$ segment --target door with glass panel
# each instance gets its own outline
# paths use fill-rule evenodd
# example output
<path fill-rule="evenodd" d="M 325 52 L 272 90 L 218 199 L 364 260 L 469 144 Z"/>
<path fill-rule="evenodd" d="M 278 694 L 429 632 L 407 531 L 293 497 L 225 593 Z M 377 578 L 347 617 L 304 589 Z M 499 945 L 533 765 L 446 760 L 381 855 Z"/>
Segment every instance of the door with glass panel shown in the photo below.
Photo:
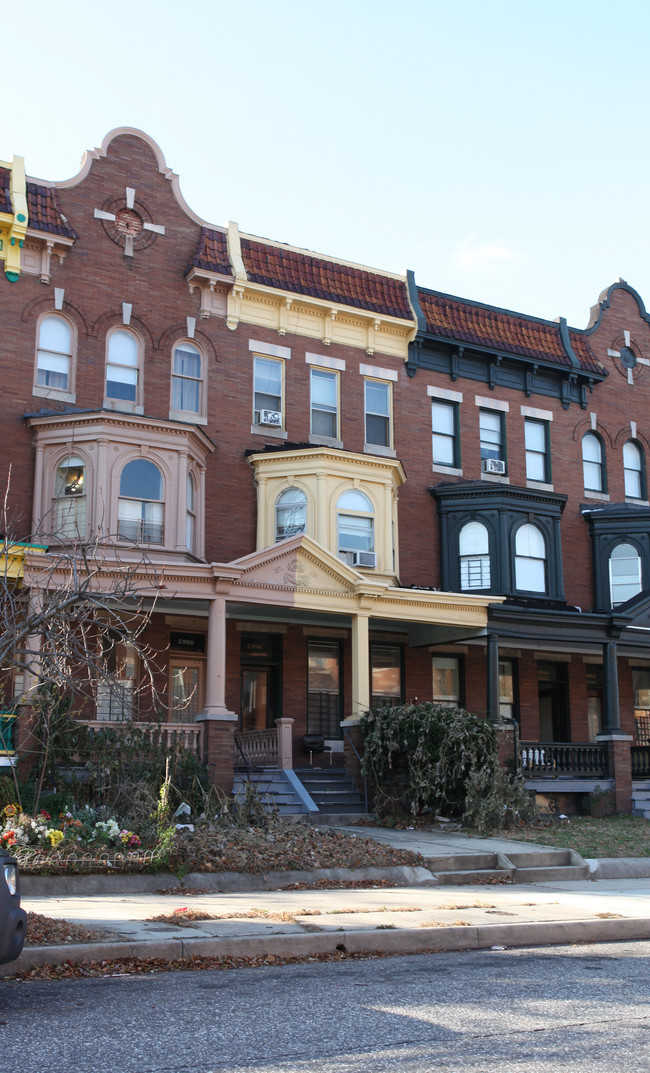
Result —
<path fill-rule="evenodd" d="M 204 701 L 204 673 L 205 665 L 203 661 L 189 661 L 181 659 L 170 660 L 170 695 L 169 722 L 178 722 L 193 723 L 197 714 L 202 710 Z"/>
<path fill-rule="evenodd" d="M 241 689 L 240 722 L 242 731 L 264 730 L 273 725 L 273 720 L 271 708 L 271 667 L 246 667 L 241 670 Z"/>
<path fill-rule="evenodd" d="M 338 642 L 310 641 L 308 647 L 308 696 L 307 733 L 319 735 L 328 740 L 341 738 L 342 734 L 340 725 L 342 716 L 341 677 L 341 650 Z"/>

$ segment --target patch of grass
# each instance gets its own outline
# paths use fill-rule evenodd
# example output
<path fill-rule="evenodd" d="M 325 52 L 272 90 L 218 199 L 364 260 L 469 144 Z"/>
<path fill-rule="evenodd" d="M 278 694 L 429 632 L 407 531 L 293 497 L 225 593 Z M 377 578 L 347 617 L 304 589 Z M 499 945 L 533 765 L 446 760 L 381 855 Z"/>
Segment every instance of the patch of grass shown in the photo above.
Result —
<path fill-rule="evenodd" d="M 584 858 L 650 857 L 650 823 L 643 818 L 624 815 L 603 818 L 586 817 L 573 817 L 564 821 L 554 821 L 549 826 L 519 829 L 512 836 L 519 841 L 527 841 L 555 848 L 575 849 Z"/>

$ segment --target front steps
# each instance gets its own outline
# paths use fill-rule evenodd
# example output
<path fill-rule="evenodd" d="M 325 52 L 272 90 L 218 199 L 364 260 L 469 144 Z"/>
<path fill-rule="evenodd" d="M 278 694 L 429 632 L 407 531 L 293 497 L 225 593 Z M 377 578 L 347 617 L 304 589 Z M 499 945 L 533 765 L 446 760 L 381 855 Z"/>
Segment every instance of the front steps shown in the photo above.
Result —
<path fill-rule="evenodd" d="M 646 819 L 650 819 L 650 781 L 646 780 L 632 780 L 632 807 L 633 815 L 642 817 Z"/>
<path fill-rule="evenodd" d="M 235 802 L 245 795 L 247 782 L 254 785 L 264 805 L 271 809 L 277 809 L 280 815 L 289 818 L 293 817 L 300 818 L 304 816 L 306 809 L 286 776 L 285 772 L 277 768 L 266 768 L 258 770 L 254 770 L 249 773 L 236 771 L 234 774 L 233 795 Z"/>
<path fill-rule="evenodd" d="M 350 824 L 354 819 L 368 814 L 363 792 L 357 789 L 342 768 L 330 767 L 320 768 L 308 767 L 295 769 L 295 773 L 319 811 L 310 814 L 310 819 L 319 824 L 325 825 Z"/>
<path fill-rule="evenodd" d="M 425 866 L 435 874 L 441 885 L 457 885 L 506 882 L 527 884 L 577 880 L 589 878 L 589 866 L 574 850 L 549 850 L 536 852 L 512 852 L 507 855 L 501 853 L 491 854 L 473 854 L 425 858 Z"/>

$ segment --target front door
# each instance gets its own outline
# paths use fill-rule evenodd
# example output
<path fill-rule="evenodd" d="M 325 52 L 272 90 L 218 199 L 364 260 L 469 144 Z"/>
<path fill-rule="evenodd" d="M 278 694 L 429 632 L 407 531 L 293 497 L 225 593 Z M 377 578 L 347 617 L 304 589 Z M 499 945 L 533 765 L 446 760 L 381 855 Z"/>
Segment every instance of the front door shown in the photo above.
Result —
<path fill-rule="evenodd" d="M 540 727 L 540 740 L 544 742 L 570 742 L 570 732 L 566 664 L 540 661 L 538 665 L 539 682 L 538 687 Z"/>
<path fill-rule="evenodd" d="M 196 715 L 202 710 L 204 701 L 204 680 L 205 662 L 197 660 L 193 661 L 181 658 L 170 660 L 170 703 L 169 718 L 170 722 L 177 722 L 194 723 Z"/>
<path fill-rule="evenodd" d="M 241 701 L 240 705 L 241 731 L 262 730 L 274 725 L 271 708 L 271 667 L 244 667 L 241 672 Z"/>

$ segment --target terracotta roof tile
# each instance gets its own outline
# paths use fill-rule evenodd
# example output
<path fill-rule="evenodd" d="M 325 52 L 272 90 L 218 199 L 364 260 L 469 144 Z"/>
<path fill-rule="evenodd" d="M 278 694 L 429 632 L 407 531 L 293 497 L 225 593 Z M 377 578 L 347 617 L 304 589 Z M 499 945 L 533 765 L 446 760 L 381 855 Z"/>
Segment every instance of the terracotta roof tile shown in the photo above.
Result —
<path fill-rule="evenodd" d="M 57 192 L 54 188 L 27 182 L 26 189 L 30 229 L 44 231 L 75 239 L 77 234 L 68 223 L 60 208 Z"/>
<path fill-rule="evenodd" d="M 241 244 L 243 258 L 249 280 L 264 285 L 314 297 L 330 302 L 371 311 L 375 313 L 413 320 L 413 315 L 409 303 L 405 281 L 363 269 L 349 266 L 263 242 L 242 238 Z"/>
<path fill-rule="evenodd" d="M 226 233 L 203 228 L 198 248 L 192 266 L 208 271 L 231 276 L 233 271 L 228 258 L 227 239 Z"/>
<path fill-rule="evenodd" d="M 0 168 L 0 212 L 9 213 L 13 212 L 10 195 L 10 182 L 11 174 L 9 169 L 5 168 Z"/>
<path fill-rule="evenodd" d="M 438 292 L 418 291 L 419 301 L 430 333 L 452 340 L 513 355 L 568 367 L 572 367 L 572 361 L 563 344 L 559 324 L 464 300 Z M 570 328 L 569 336 L 575 355 L 585 370 L 603 374 L 603 370 L 583 334 Z"/>

